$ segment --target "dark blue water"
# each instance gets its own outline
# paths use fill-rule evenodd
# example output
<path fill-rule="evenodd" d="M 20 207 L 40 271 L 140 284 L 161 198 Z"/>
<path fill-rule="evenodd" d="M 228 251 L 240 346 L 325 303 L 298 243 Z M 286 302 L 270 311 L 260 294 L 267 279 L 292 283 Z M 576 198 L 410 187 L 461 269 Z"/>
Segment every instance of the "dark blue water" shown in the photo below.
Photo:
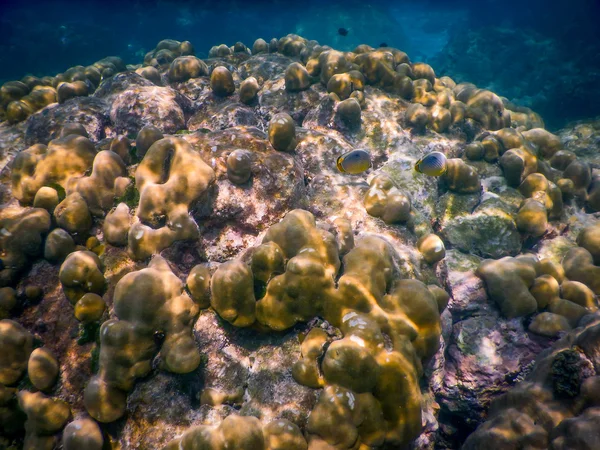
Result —
<path fill-rule="evenodd" d="M 21 78 L 24 74 L 53 75 L 77 64 L 89 64 L 107 55 L 120 55 L 129 64 L 141 64 L 144 54 L 164 38 L 192 41 L 198 57 L 205 57 L 211 45 L 241 41 L 250 46 L 258 36 L 266 39 L 296 33 L 342 50 L 350 50 L 362 42 L 375 46 L 385 43 L 406 51 L 413 61 L 425 61 L 432 64 L 438 75 L 449 75 L 460 81 L 470 81 L 540 112 L 549 128 L 556 129 L 570 121 L 600 114 L 600 0 L 544 1 L 539 0 L 505 1 L 408 1 L 404 2 L 330 1 L 299 1 L 279 0 L 254 2 L 235 0 L 205 2 L 183 1 L 124 2 L 98 1 L 19 1 L 3 1 L 0 8 L 0 82 Z M 347 37 L 337 34 L 340 27 L 348 29 Z"/>

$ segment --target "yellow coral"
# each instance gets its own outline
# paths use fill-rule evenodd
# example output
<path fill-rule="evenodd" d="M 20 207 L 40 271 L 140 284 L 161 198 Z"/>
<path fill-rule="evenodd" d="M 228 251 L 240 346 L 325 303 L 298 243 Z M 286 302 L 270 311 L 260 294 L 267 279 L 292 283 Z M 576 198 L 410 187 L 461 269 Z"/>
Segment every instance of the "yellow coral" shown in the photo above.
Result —
<path fill-rule="evenodd" d="M 84 137 L 72 134 L 50 141 L 48 147 L 37 144 L 18 154 L 13 162 L 12 169 L 12 190 L 14 197 L 26 204 L 31 204 L 38 190 L 43 186 L 57 184 L 66 190 L 68 181 L 71 177 L 82 176 L 91 168 L 96 155 L 96 151 L 91 141 Z"/>
<path fill-rule="evenodd" d="M 127 274 L 117 283 L 114 296 L 114 311 L 119 320 L 109 320 L 102 325 L 100 333 L 101 344 L 99 373 L 89 382 L 84 394 L 85 406 L 92 417 L 102 422 L 111 422 L 121 417 L 125 410 L 126 392 L 132 389 L 135 380 L 149 372 L 151 360 L 156 350 L 154 339 L 154 332 L 164 333 L 164 340 L 160 353 L 162 366 L 167 370 L 176 373 L 187 373 L 196 369 L 200 363 L 200 355 L 195 343 L 191 330 L 192 323 L 199 311 L 199 307 L 185 291 L 183 283 L 172 272 L 167 262 L 161 256 L 155 256 L 147 268 Z"/>
<path fill-rule="evenodd" d="M 140 222 L 134 223 L 128 235 L 130 249 L 135 259 L 144 259 L 171 245 L 175 241 L 195 238 L 198 234 L 198 226 L 188 213 L 191 204 L 200 199 L 216 178 L 213 169 L 207 165 L 184 139 L 169 137 L 157 141 L 150 147 L 136 170 L 135 179 L 136 186 L 140 193 L 140 200 L 136 214 Z"/>
<path fill-rule="evenodd" d="M 221 265 L 214 274 L 211 280 L 211 288 L 212 294 L 211 301 L 211 305 L 220 316 L 237 327 L 250 326 L 255 320 L 255 315 L 256 301 L 254 295 L 253 275 L 251 269 L 244 263 L 238 260 L 233 260 Z"/>
<path fill-rule="evenodd" d="M 88 251 L 77 251 L 70 254 L 65 260 L 61 266 L 59 273 L 59 278 L 66 297 L 73 305 L 87 293 L 103 294 L 105 287 L 105 279 L 103 275 L 104 268 L 98 257 L 95 253 Z"/>
<path fill-rule="evenodd" d="M 393 181 L 388 175 L 381 173 L 376 176 L 371 180 L 369 189 L 366 194 L 364 200 L 365 209 L 371 215 L 375 217 L 380 217 L 384 222 L 389 223 L 406 222 L 410 218 L 411 204 L 410 199 L 398 189 Z"/>
<path fill-rule="evenodd" d="M 0 321 L 0 345 L 3 350 L 0 354 L 0 384 L 5 385 L 11 385 L 17 382 L 21 377 L 27 367 L 29 357 L 32 351 L 33 341 L 33 337 L 23 326 L 11 320 L 5 319 Z"/>

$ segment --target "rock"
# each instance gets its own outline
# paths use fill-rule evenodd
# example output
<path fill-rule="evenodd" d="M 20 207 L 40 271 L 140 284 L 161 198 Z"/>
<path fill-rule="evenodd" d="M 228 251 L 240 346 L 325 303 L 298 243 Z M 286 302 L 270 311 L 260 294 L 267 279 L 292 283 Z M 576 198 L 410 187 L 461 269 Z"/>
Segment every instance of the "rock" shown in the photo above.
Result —
<path fill-rule="evenodd" d="M 291 115 L 297 123 L 301 123 L 304 119 L 310 110 L 314 107 L 314 103 L 323 95 L 322 89 L 317 85 L 313 85 L 308 89 L 298 92 L 290 93 L 285 88 L 285 80 L 281 77 L 264 81 L 263 87 L 258 95 L 260 108 L 259 109 L 264 115 L 273 116 L 278 113 L 285 112 Z"/>
<path fill-rule="evenodd" d="M 433 389 L 442 409 L 460 420 L 452 423 L 464 433 L 470 431 L 485 418 L 487 404 L 514 385 L 516 379 L 522 375 L 523 369 L 530 364 L 547 344 L 543 339 L 537 340 L 528 334 L 519 320 L 505 320 L 493 315 L 468 318 L 454 324 L 448 345 L 446 362 L 443 371 L 443 377 L 439 385 L 434 385 Z"/>
<path fill-rule="evenodd" d="M 94 94 L 94 97 L 106 100 L 108 103 L 112 103 L 119 94 L 128 89 L 136 87 L 150 87 L 155 86 L 153 82 L 134 72 L 127 72 L 118 74 L 103 81 Z"/>
<path fill-rule="evenodd" d="M 177 131 L 185 128 L 185 112 L 191 107 L 189 100 L 169 87 L 150 86 L 136 86 L 128 88 L 119 94 L 112 103 L 110 110 L 110 118 L 114 125 L 116 132 L 122 134 L 136 134 L 144 125 L 154 125 L 164 133 L 169 133 L 173 134 Z"/>
<path fill-rule="evenodd" d="M 7 126 L 0 127 L 0 172 L 2 172 L 9 162 L 13 159 L 16 154 L 27 147 L 25 140 L 25 130 L 24 125 L 17 127 L 5 127 Z"/>
<path fill-rule="evenodd" d="M 280 54 L 258 54 L 260 55 L 253 56 L 239 65 L 240 76 L 245 79 L 250 76 L 255 77 L 262 86 L 266 81 L 284 73 L 289 64 L 293 62 L 291 59 Z"/>
<path fill-rule="evenodd" d="M 187 124 L 187 128 L 191 131 L 195 131 L 201 129 L 207 129 L 213 131 L 225 129 L 238 126 L 246 126 L 253 127 L 262 125 L 262 122 L 256 114 L 253 109 L 245 105 L 226 101 L 227 102 L 207 103 L 201 108 L 190 118 Z"/>
<path fill-rule="evenodd" d="M 88 134 L 93 141 L 99 141 L 105 137 L 107 128 L 110 127 L 110 118 L 108 113 L 109 105 L 101 99 L 93 97 L 79 97 L 67 101 L 62 104 L 51 105 L 41 111 L 30 116 L 25 123 L 26 128 L 25 139 L 29 144 L 40 143 L 46 144 L 51 140 L 59 137 L 61 131 L 65 123 L 79 123 L 84 126 Z"/>
<path fill-rule="evenodd" d="M 299 165 L 290 155 L 272 149 L 264 133 L 254 128 L 237 127 L 210 133 L 196 133 L 185 137 L 197 149 L 206 161 L 214 161 L 214 166 L 217 176 L 217 188 L 208 208 L 197 211 L 195 215 L 198 221 L 204 222 L 210 231 L 202 234 L 201 239 L 207 246 L 206 251 L 212 252 L 222 245 L 220 239 L 227 239 L 232 252 L 239 243 L 249 243 L 248 237 L 242 237 L 249 230 L 258 231 L 267 224 L 272 223 L 301 198 L 303 190 L 303 176 Z M 249 185 L 237 186 L 228 180 L 226 158 L 233 151 L 244 147 L 251 162 L 252 181 Z"/>

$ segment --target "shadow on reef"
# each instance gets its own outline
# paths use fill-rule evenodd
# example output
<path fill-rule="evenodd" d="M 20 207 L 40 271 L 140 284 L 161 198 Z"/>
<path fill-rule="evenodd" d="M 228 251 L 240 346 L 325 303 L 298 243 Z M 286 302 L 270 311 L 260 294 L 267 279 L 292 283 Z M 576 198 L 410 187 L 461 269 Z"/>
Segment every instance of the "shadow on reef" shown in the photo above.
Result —
<path fill-rule="evenodd" d="M 201 60 L 189 41 L 164 40 L 132 66 L 113 56 L 48 78 L 25 77 L 0 88 L 2 181 L 6 196 L 0 215 L 0 445 L 9 447 L 22 438 L 25 449 L 85 448 L 276 449 L 458 448 L 500 435 L 506 440 L 567 448 L 569 426 L 594 424 L 595 340 L 590 338 L 597 310 L 600 193 L 596 144 L 600 126 L 591 121 L 552 135 L 538 113 L 474 85 L 436 76 L 434 68 L 395 48 L 361 45 L 346 53 L 293 34 L 269 41 L 214 45 Z M 430 177 L 414 166 L 434 151 L 444 167 Z M 371 159 L 358 170 L 343 158 L 359 148 Z M 523 392 L 527 394 L 509 415 L 499 413 Z M 554 342 L 565 350 L 545 362 Z M 532 425 L 520 434 L 513 422 Z"/>

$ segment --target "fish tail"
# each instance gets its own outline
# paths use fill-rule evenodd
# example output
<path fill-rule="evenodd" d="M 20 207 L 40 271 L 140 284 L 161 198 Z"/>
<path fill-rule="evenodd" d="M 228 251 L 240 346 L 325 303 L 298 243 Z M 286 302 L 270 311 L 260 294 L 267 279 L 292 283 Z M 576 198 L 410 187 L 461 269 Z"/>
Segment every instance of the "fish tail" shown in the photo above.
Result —
<path fill-rule="evenodd" d="M 337 167 L 340 172 L 345 172 L 341 164 L 342 160 L 342 156 L 340 156 L 339 158 L 338 156 L 336 163 Z"/>
<path fill-rule="evenodd" d="M 414 170 L 420 173 L 421 173 L 421 171 L 419 167 L 419 166 L 421 162 L 421 160 L 420 160 L 416 162 L 414 166 Z"/>

